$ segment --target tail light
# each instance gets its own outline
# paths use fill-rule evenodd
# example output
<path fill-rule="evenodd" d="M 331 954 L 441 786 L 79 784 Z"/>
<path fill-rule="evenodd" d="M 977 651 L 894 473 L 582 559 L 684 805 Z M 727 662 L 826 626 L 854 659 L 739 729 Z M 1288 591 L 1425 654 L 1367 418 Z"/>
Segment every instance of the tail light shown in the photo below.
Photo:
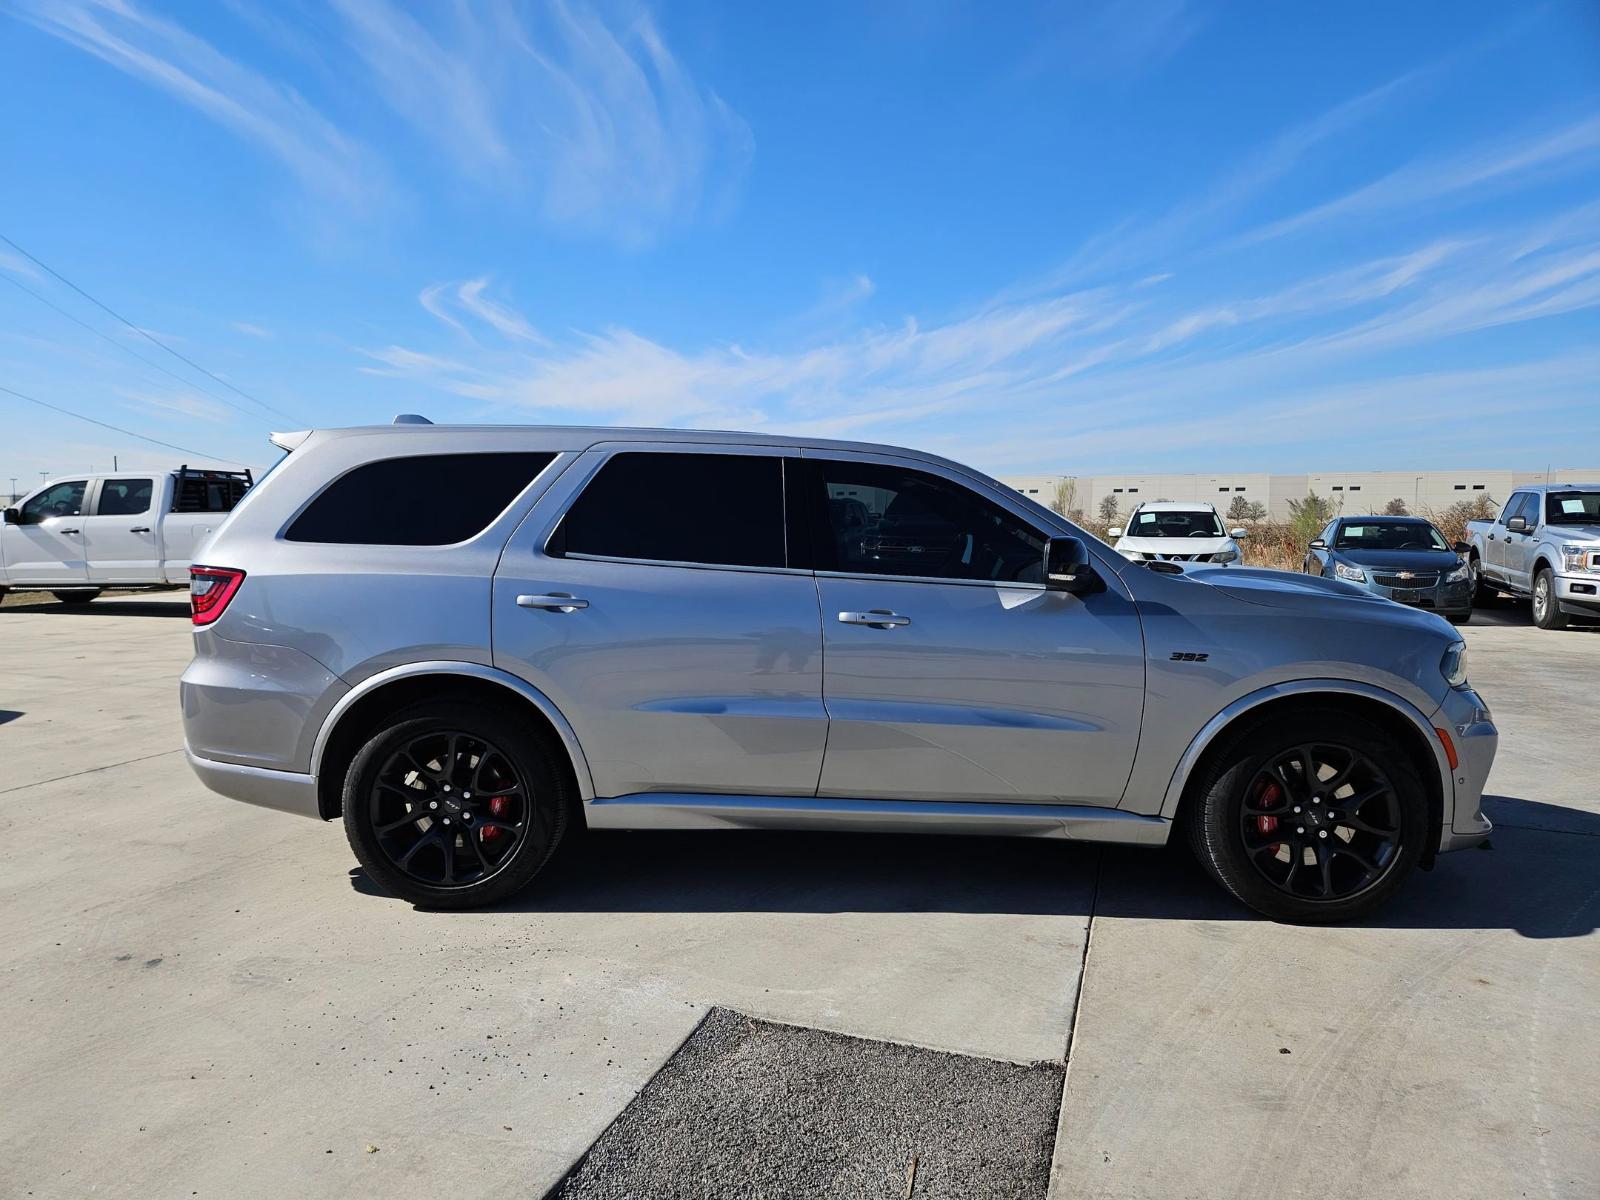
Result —
<path fill-rule="evenodd" d="M 229 568 L 202 566 L 190 566 L 192 623 L 197 626 L 208 625 L 220 617 L 238 590 L 245 576 L 245 571 Z"/>

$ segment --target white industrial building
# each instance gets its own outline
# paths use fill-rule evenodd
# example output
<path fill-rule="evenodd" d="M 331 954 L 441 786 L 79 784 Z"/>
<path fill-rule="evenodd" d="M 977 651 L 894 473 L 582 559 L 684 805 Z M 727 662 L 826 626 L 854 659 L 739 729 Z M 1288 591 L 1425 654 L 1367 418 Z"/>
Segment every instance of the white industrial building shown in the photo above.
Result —
<path fill-rule="evenodd" d="M 1073 490 L 1072 508 L 1094 517 L 1108 496 L 1115 498 L 1119 512 L 1126 516 L 1141 500 L 1208 501 L 1225 515 L 1237 496 L 1264 506 L 1273 521 L 1290 518 L 1289 502 L 1313 492 L 1332 503 L 1336 511 L 1354 514 L 1379 513 L 1390 500 L 1401 499 L 1411 513 L 1438 512 L 1457 502 L 1486 495 L 1500 505 L 1518 486 L 1546 481 L 1546 471 L 1516 471 L 1495 469 L 1416 472 L 1331 471 L 1301 474 L 1233 473 L 1161 473 L 1091 476 L 1042 475 L 1002 477 L 1002 481 L 1047 506 L 1053 506 L 1064 483 Z M 1555 469 L 1548 472 L 1551 482 L 1600 483 L 1600 467 Z"/>

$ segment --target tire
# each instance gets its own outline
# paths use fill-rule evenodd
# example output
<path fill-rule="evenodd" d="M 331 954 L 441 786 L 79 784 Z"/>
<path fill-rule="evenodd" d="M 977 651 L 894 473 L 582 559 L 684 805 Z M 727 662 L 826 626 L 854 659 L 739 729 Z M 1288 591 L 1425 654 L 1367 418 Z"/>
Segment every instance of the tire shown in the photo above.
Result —
<path fill-rule="evenodd" d="M 1428 825 L 1428 791 L 1403 748 L 1378 725 L 1336 709 L 1304 709 L 1290 715 L 1265 717 L 1229 738 L 1191 793 L 1186 821 L 1192 847 L 1204 868 L 1237 899 L 1273 920 L 1297 923 L 1332 923 L 1360 918 L 1376 910 L 1398 891 L 1421 858 Z M 1309 792 L 1323 797 L 1317 806 L 1300 786 L 1307 773 L 1297 762 L 1298 747 L 1309 746 L 1318 782 Z M 1344 770 L 1349 781 L 1330 789 Z"/>
<path fill-rule="evenodd" d="M 1466 612 L 1458 614 L 1446 614 L 1447 619 L 1452 625 L 1461 626 L 1469 624 L 1472 618 L 1472 613 L 1470 610 Z"/>
<path fill-rule="evenodd" d="M 72 605 L 89 603 L 95 599 L 101 594 L 101 589 L 95 588 L 70 591 L 52 591 L 52 595 L 61 603 Z"/>
<path fill-rule="evenodd" d="M 1476 554 L 1469 559 L 1473 582 L 1473 592 L 1472 603 L 1474 607 L 1485 608 L 1498 604 L 1500 595 L 1499 590 L 1492 585 L 1485 582 L 1482 572 L 1481 561 Z"/>
<path fill-rule="evenodd" d="M 343 788 L 343 820 L 350 845 L 369 878 L 392 894 L 426 909 L 464 909 L 497 903 L 521 891 L 549 864 L 572 822 L 573 797 L 565 766 L 547 737 L 503 709 L 470 701 L 445 700 L 420 703 L 393 715 L 367 740 L 350 765 Z M 515 840 L 497 854 L 494 843 L 505 836 Z"/>
<path fill-rule="evenodd" d="M 1566 628 L 1568 624 L 1568 615 L 1560 610 L 1553 572 L 1549 567 L 1543 567 L 1536 574 L 1532 599 L 1532 614 L 1535 625 L 1540 629 L 1557 630 Z"/>

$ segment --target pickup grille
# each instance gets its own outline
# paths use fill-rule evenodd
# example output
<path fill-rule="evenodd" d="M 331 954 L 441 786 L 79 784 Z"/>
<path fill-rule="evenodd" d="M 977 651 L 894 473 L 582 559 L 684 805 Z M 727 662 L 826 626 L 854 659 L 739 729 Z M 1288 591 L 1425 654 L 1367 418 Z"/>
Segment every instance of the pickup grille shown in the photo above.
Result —
<path fill-rule="evenodd" d="M 1433 588 L 1438 582 L 1440 574 L 1436 571 L 1410 573 L 1409 578 L 1393 573 L 1374 573 L 1373 578 L 1375 583 L 1382 587 L 1408 589 L 1418 589 Z"/>

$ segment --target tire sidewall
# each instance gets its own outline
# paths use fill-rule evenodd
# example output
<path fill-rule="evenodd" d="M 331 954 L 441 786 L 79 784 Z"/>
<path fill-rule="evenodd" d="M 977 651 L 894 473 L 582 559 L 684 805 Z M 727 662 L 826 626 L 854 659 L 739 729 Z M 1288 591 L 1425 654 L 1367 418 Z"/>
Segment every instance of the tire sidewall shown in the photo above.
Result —
<path fill-rule="evenodd" d="M 1302 923 L 1325 923 L 1354 919 L 1375 910 L 1397 891 L 1420 860 L 1429 823 L 1428 791 L 1402 747 L 1377 724 L 1334 710 L 1314 710 L 1278 718 L 1267 718 L 1234 737 L 1215 759 L 1195 795 L 1196 809 L 1190 816 L 1191 839 L 1203 865 L 1239 900 L 1274 920 Z M 1401 820 L 1400 848 L 1386 873 L 1376 884 L 1351 897 L 1329 902 L 1290 896 L 1261 876 L 1243 847 L 1240 812 L 1246 789 L 1265 763 L 1294 746 L 1311 742 L 1354 749 L 1367 756 L 1388 778 L 1398 797 Z"/>
<path fill-rule="evenodd" d="M 546 739 L 500 709 L 462 702 L 439 701 L 415 706 L 395 715 L 375 729 L 350 764 L 342 791 L 343 822 L 350 845 L 368 876 L 387 891 L 422 908 L 453 909 L 483 906 L 508 898 L 526 886 L 550 862 L 566 831 L 571 800 L 564 773 L 557 767 Z M 421 735 L 449 729 L 483 737 L 509 758 L 521 776 L 529 795 L 527 818 L 531 826 L 504 865 L 487 880 L 457 888 L 439 888 L 408 875 L 388 859 L 373 829 L 369 799 L 375 777 L 396 750 Z"/>

